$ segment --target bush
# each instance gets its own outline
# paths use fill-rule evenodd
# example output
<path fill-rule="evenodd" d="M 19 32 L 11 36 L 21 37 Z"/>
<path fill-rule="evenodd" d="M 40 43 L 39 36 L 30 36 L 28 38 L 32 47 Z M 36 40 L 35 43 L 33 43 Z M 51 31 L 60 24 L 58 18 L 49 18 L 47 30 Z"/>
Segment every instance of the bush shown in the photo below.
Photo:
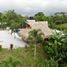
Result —
<path fill-rule="evenodd" d="M 52 36 L 52 37 L 47 40 L 49 41 L 45 41 L 43 46 L 45 51 L 47 54 L 49 59 L 51 58 L 49 57 L 54 58 L 54 60 L 59 62 L 59 64 L 63 63 L 65 61 L 66 62 L 67 61 L 66 57 L 67 57 L 67 41 L 66 43 L 67 37 L 65 35 L 63 36 L 62 37 L 60 33 L 56 33 L 56 34 Z M 65 58 L 66 60 L 66 61 L 64 60 Z"/>
<path fill-rule="evenodd" d="M 50 60 L 45 59 L 44 62 L 39 62 L 37 66 L 35 67 L 58 67 L 58 62 L 56 61 L 52 58 L 50 58 Z"/>
<path fill-rule="evenodd" d="M 9 59 L 1 62 L 0 65 L 4 67 L 22 67 L 22 65 L 20 61 L 19 60 L 15 60 L 15 62 L 11 56 Z"/>

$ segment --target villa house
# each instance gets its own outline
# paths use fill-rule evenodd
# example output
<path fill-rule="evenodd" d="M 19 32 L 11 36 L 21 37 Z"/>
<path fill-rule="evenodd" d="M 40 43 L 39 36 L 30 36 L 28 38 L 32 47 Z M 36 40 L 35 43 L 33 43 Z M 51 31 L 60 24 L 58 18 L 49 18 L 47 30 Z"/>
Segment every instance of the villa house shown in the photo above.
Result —
<path fill-rule="evenodd" d="M 39 29 L 44 33 L 45 37 L 46 38 L 52 35 L 52 28 L 51 30 L 48 26 L 48 22 L 46 21 L 40 21 L 36 22 L 35 20 L 27 20 L 27 24 L 26 28 L 20 30 L 19 35 L 23 38 L 21 39 L 27 40 L 28 36 L 29 36 L 29 32 L 34 29 Z"/>

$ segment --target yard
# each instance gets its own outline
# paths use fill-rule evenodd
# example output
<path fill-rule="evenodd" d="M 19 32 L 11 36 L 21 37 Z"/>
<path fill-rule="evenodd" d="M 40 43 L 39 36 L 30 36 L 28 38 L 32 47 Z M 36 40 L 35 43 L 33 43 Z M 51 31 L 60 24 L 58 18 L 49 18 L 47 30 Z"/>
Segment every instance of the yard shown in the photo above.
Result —
<path fill-rule="evenodd" d="M 37 55 L 36 58 L 34 59 L 33 52 L 32 49 L 30 49 L 30 47 L 29 48 L 17 48 L 18 49 L 8 50 L 8 49 L 3 49 L 0 51 L 0 63 L 2 63 L 3 61 L 8 61 L 10 57 L 13 59 L 13 61 L 19 60 L 22 65 L 21 67 L 42 67 L 43 65 L 42 63 L 44 63 L 45 56 L 43 51 L 42 48 L 37 48 Z M 3 64 L 1 64 L 0 67 L 2 67 L 1 65 Z M 10 67 L 13 67 L 13 66 L 10 66 Z M 5 66 L 5 67 L 7 67 Z M 11 62 L 10 63 L 11 63 Z M 3 63 L 4 64 L 4 63 Z M 20 67 L 20 66 L 19 67 Z"/>

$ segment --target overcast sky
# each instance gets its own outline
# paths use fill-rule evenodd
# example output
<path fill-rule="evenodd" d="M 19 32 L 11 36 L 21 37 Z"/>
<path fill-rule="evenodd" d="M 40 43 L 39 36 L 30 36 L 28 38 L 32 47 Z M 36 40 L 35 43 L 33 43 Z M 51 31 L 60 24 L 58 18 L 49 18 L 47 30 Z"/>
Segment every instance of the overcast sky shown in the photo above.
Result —
<path fill-rule="evenodd" d="M 63 12 L 67 12 L 67 0 L 0 0 L 0 12 L 3 11 L 12 10 L 13 9 L 20 14 L 25 15 L 29 15 L 27 16 L 33 15 L 38 12 L 43 12 L 47 15 L 50 15 L 56 12 L 60 12 L 58 11 Z"/>

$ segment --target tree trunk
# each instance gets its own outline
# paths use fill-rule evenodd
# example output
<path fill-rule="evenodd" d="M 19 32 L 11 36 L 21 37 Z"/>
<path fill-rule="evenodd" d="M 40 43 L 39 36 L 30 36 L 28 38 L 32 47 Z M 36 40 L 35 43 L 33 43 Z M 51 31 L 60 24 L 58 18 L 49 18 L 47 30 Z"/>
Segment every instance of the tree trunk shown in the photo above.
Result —
<path fill-rule="evenodd" d="M 34 58 L 36 55 L 36 43 L 34 46 Z"/>

